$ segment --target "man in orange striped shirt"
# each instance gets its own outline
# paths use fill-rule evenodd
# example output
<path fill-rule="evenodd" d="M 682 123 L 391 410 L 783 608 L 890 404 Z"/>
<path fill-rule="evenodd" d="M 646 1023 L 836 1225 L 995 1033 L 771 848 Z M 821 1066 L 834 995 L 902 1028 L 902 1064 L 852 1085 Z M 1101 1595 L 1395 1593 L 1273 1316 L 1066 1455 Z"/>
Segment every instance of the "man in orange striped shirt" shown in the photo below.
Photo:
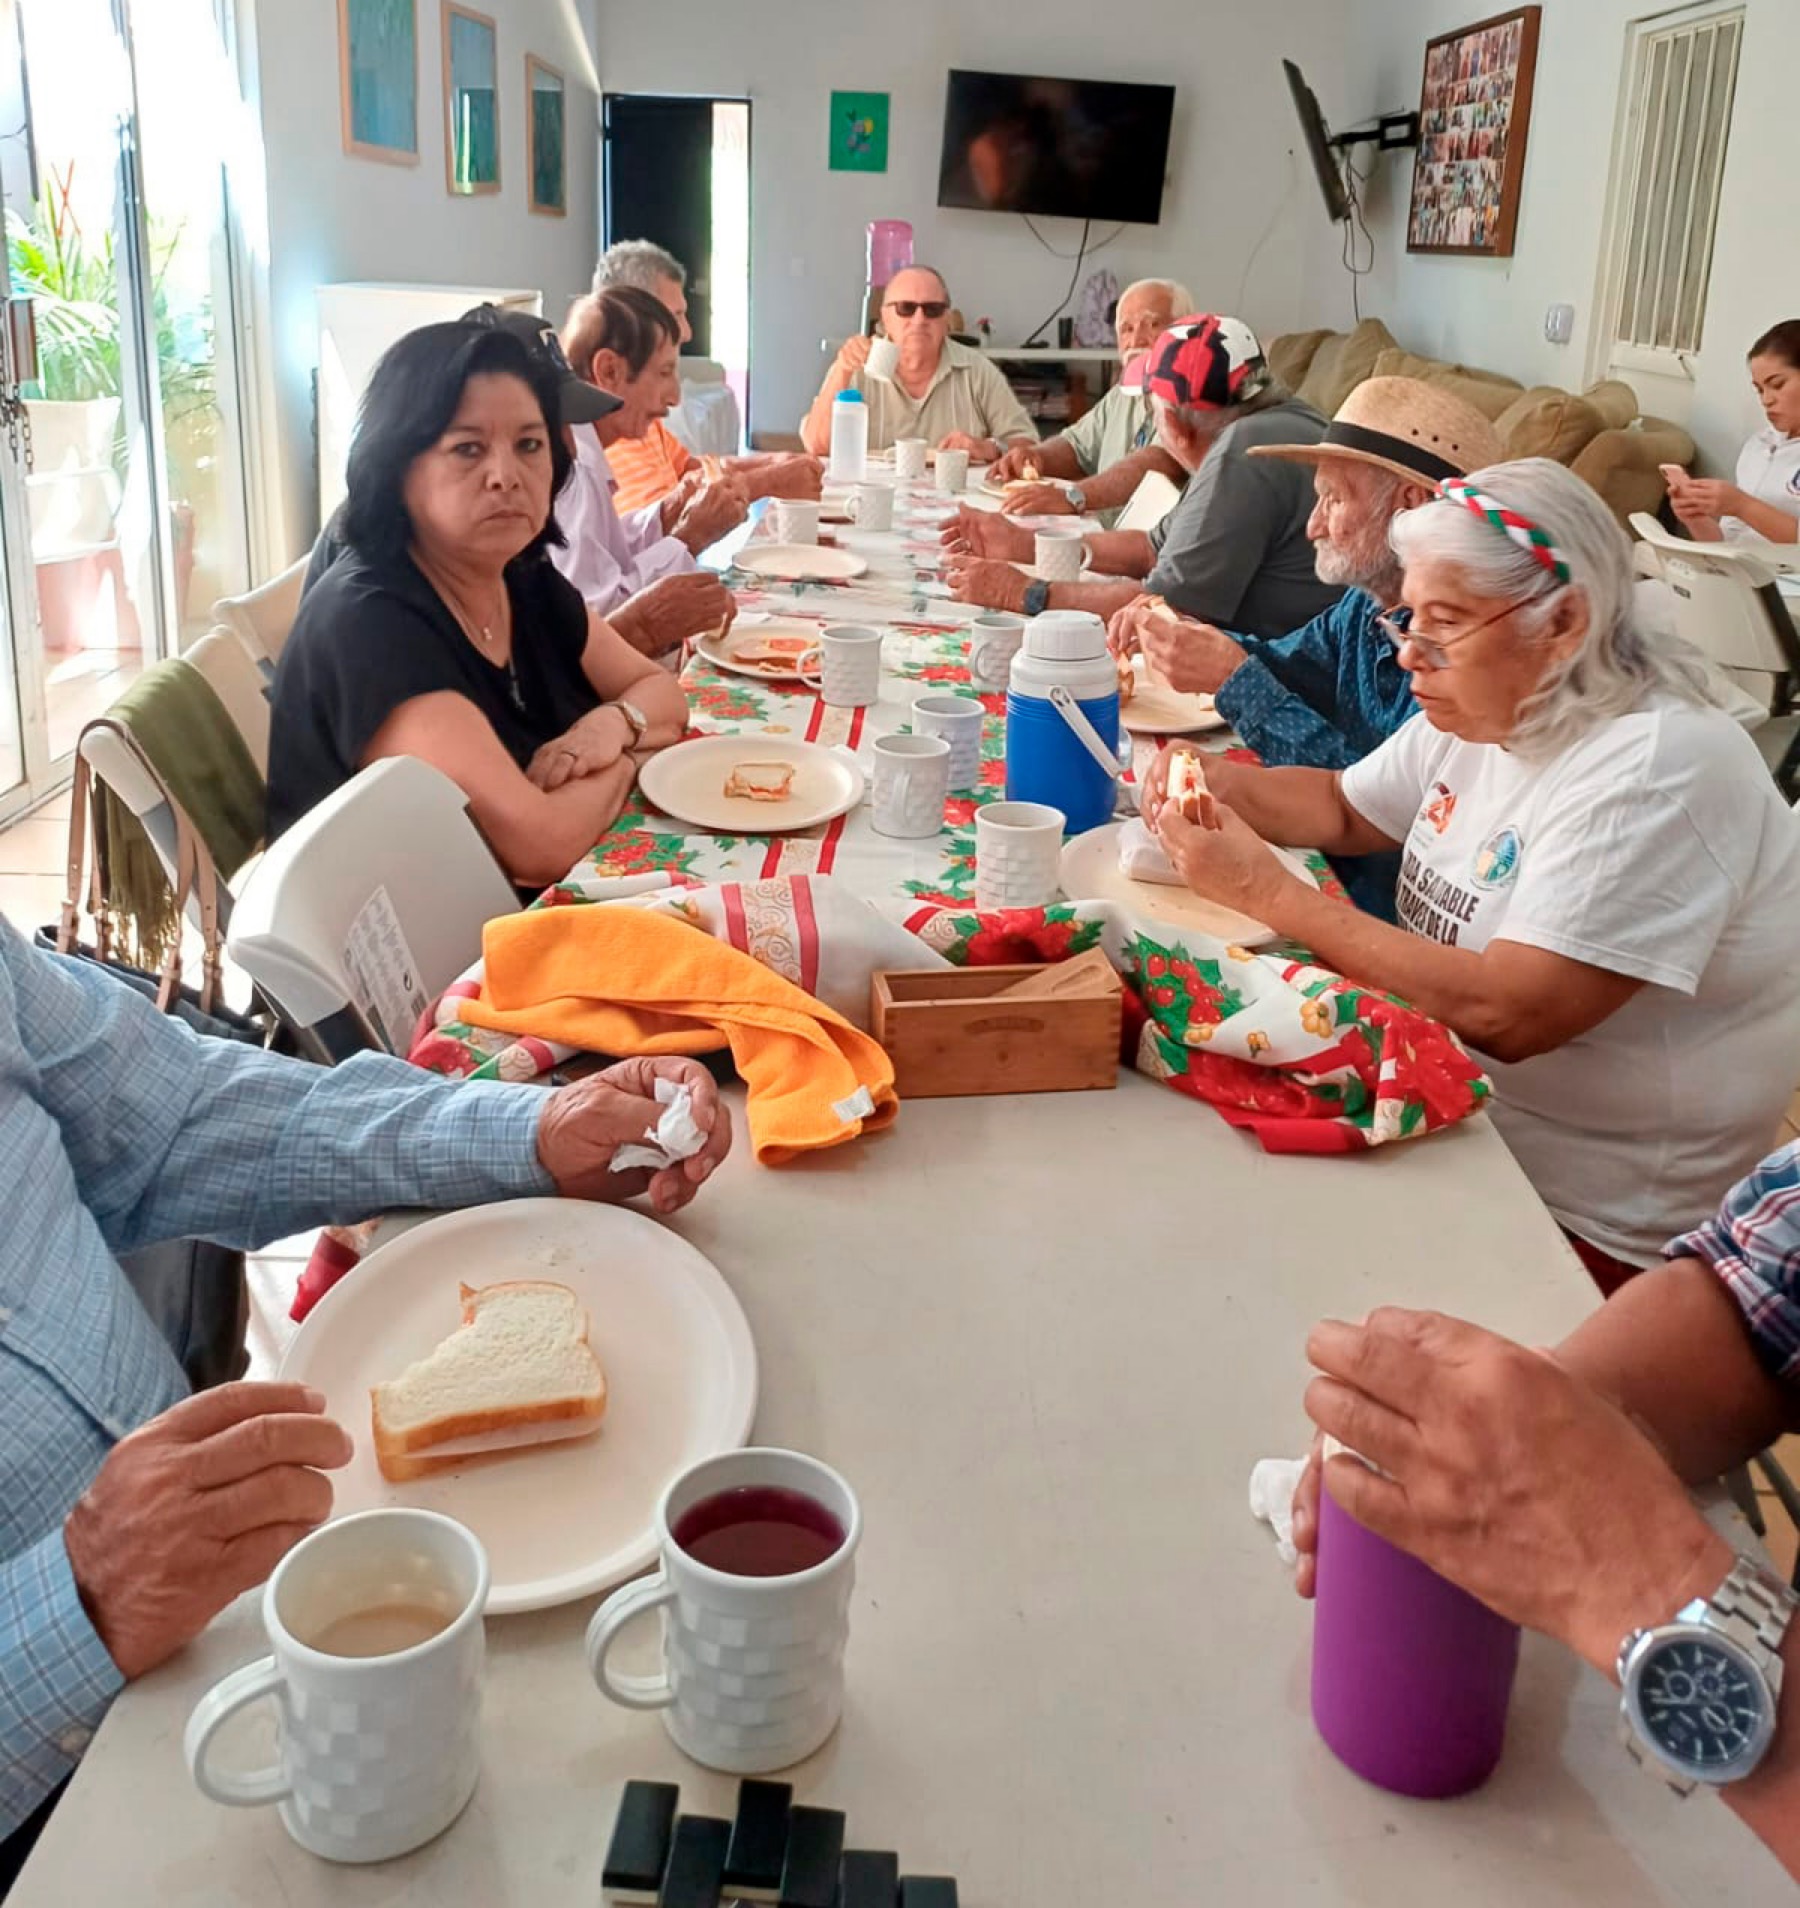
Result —
<path fill-rule="evenodd" d="M 727 472 L 738 480 L 750 502 L 760 497 L 819 498 L 822 480 L 821 460 L 798 453 L 758 453 L 720 458 L 695 456 L 658 418 L 642 437 L 620 441 L 608 447 L 607 458 L 617 484 L 616 506 L 623 513 L 663 499 L 679 487 L 691 493 L 704 482 Z M 677 321 L 683 346 L 692 340 L 685 289 L 687 269 L 665 249 L 640 239 L 613 244 L 597 263 L 593 285 L 595 292 L 626 285 L 646 292 L 663 304 Z"/>

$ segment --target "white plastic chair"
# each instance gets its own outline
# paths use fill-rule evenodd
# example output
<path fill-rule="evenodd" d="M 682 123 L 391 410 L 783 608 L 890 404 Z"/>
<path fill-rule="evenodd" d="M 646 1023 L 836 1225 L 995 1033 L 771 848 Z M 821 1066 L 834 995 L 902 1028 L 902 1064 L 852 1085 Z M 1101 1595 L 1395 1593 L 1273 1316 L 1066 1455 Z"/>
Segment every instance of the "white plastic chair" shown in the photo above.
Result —
<path fill-rule="evenodd" d="M 1181 490 L 1161 472 L 1152 470 L 1146 473 L 1115 521 L 1114 530 L 1150 532 L 1166 517 L 1180 499 Z"/>
<path fill-rule="evenodd" d="M 1780 575 L 1800 570 L 1800 552 L 1768 542 L 1699 542 L 1675 535 L 1647 513 L 1632 513 L 1629 523 L 1642 541 L 1636 554 L 1637 567 L 1665 583 L 1673 595 L 1677 633 L 1723 667 L 1766 672 L 1779 678 L 1777 713 L 1786 705 L 1800 676 L 1800 638 L 1775 583 Z"/>
<path fill-rule="evenodd" d="M 363 1048 L 405 1051 L 419 1011 L 481 954 L 482 930 L 489 919 L 519 910 L 518 896 L 469 817 L 463 791 L 440 771 L 412 757 L 379 760 L 343 785 L 268 847 L 236 898 L 227 945 L 231 959 L 254 980 L 308 1050 L 331 1063 Z"/>
<path fill-rule="evenodd" d="M 298 611 L 302 586 L 310 551 L 273 578 L 240 596 L 220 598 L 211 606 L 215 622 L 231 628 L 243 639 L 253 655 L 272 664 L 277 663 Z"/>
<path fill-rule="evenodd" d="M 206 678 L 239 732 L 260 773 L 266 778 L 268 772 L 270 717 L 267 684 L 257 660 L 234 628 L 221 624 L 205 633 L 184 652 L 184 659 Z"/>

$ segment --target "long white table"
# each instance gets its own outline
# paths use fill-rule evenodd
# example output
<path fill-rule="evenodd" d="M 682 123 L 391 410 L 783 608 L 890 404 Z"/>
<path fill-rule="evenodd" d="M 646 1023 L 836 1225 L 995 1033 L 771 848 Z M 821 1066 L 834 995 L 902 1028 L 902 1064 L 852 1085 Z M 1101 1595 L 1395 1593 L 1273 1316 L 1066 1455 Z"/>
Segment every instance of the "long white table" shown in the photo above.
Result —
<path fill-rule="evenodd" d="M 1395 1302 L 1442 1306 L 1539 1343 L 1558 1336 L 1593 1302 L 1590 1289 L 1487 1121 L 1354 1158 L 1271 1158 L 1199 1107 L 1128 1074 L 1113 1093 L 910 1103 L 891 1133 L 773 1172 L 739 1151 L 676 1226 L 717 1263 L 745 1303 L 762 1359 L 758 1439 L 817 1451 L 854 1481 L 865 1504 L 843 1729 L 793 1777 L 801 1799 L 848 1810 L 851 1846 L 897 1848 L 906 1871 L 956 1874 L 969 1908 L 1193 1908 L 1193 1904 L 1638 1908 L 1789 1903 L 1793 1891 L 1769 1856 L 1709 1797 L 1682 1803 L 1632 1766 L 1615 1740 L 1613 1692 L 1550 1644 L 1527 1640 L 1504 1763 L 1484 1791 L 1455 1803 L 1409 1803 L 1363 1785 L 1323 1748 L 1307 1715 L 1309 1617 L 1245 1502 L 1253 1460 L 1302 1448 L 1303 1335 L 1314 1318 Z M 615 1709 L 589 1687 L 580 1644 L 591 1604 L 492 1622 L 484 1775 L 472 1808 L 436 1845 L 376 1870 L 333 1869 L 290 1844 L 273 1811 L 231 1812 L 200 1799 L 181 1766 L 181 1728 L 201 1690 L 262 1647 L 249 1599 L 115 1704 L 12 1899 L 10 1908 L 100 1908 L 104 1904 L 592 1908 L 621 1783 L 633 1775 L 680 1781 L 684 1809 L 729 1814 L 735 1784 L 684 1762 L 655 1718 Z"/>

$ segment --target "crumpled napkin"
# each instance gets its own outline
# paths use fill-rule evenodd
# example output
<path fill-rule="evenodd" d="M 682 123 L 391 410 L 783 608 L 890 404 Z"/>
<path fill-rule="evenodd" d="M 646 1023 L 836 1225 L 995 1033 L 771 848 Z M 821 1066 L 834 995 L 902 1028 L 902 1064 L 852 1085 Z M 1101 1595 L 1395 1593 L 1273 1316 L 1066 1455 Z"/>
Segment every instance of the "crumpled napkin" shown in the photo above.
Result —
<path fill-rule="evenodd" d="M 1184 885 L 1157 838 L 1141 819 L 1132 819 L 1122 826 L 1119 837 L 1119 869 L 1129 879 L 1158 885 L 1179 886 Z"/>
<path fill-rule="evenodd" d="M 666 1077 L 658 1077 L 654 1084 L 654 1099 L 665 1108 L 655 1127 L 646 1130 L 643 1142 L 620 1145 L 609 1166 L 611 1173 L 641 1169 L 657 1171 L 690 1157 L 702 1149 L 706 1138 L 692 1116 L 693 1097 L 691 1089 Z"/>
<path fill-rule="evenodd" d="M 1297 1554 L 1292 1539 L 1294 1497 L 1306 1463 L 1306 1459 L 1265 1458 L 1254 1464 L 1249 1483 L 1249 1507 L 1255 1517 L 1270 1524 L 1276 1537 L 1279 1557 L 1286 1566 L 1293 1567 Z"/>

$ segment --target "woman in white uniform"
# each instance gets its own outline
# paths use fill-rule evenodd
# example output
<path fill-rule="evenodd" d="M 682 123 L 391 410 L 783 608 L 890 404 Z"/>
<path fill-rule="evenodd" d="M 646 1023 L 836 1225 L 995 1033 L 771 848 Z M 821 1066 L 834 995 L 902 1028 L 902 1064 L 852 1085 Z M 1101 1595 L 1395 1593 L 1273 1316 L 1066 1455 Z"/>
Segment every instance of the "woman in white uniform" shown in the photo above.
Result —
<path fill-rule="evenodd" d="M 1456 1030 L 1491 1072 L 1495 1121 L 1537 1190 L 1605 1290 L 1654 1260 L 1668 1239 L 1701 1223 L 1765 1151 L 1800 1071 L 1800 965 L 1792 954 L 1800 907 L 1800 834 L 1750 738 L 1716 706 L 1686 647 L 1642 630 L 1632 612 L 1629 545 L 1596 493 L 1562 466 L 1536 458 L 1445 481 L 1438 499 L 1394 520 L 1411 628 L 1390 627 L 1423 711 L 1371 755 L 1342 772 L 1205 762 L 1222 826 L 1203 830 L 1166 806 L 1168 751 L 1151 773 L 1144 807 L 1189 886 L 1266 922 L 1340 972 L 1403 997 Z M 1333 856 L 1403 849 L 1396 928 L 1322 895 L 1269 854 L 1266 841 L 1315 845 Z"/>
<path fill-rule="evenodd" d="M 1739 541 L 1761 539 L 1783 543 L 1800 541 L 1800 318 L 1777 323 L 1751 346 L 1747 366 L 1767 423 L 1744 443 L 1737 464 L 1735 482 L 1681 476 L 1670 484 L 1670 506 L 1691 536 L 1700 541 Z"/>

